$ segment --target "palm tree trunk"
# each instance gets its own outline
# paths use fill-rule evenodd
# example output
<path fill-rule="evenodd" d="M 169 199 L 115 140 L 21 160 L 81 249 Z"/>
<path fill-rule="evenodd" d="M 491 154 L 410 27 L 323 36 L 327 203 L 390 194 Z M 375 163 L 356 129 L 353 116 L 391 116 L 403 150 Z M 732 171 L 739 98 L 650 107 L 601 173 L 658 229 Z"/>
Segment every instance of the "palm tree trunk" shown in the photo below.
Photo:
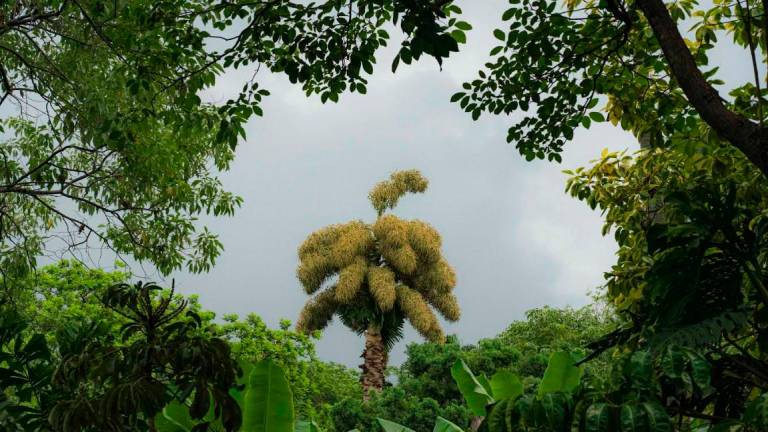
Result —
<path fill-rule="evenodd" d="M 362 369 L 361 380 L 363 391 L 363 397 L 364 401 L 368 401 L 372 392 L 379 391 L 383 388 L 385 380 L 385 371 L 387 364 L 388 356 L 379 329 L 370 326 L 365 333 L 365 349 L 362 356 L 365 362 L 359 367 Z"/>

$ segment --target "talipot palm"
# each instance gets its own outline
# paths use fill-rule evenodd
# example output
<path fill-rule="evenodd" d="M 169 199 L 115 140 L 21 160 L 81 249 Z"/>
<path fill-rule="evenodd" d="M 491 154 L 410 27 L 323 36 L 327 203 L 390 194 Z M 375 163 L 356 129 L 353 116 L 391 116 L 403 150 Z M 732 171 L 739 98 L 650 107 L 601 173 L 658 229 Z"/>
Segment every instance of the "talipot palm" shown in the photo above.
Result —
<path fill-rule="evenodd" d="M 297 325 L 299 331 L 310 332 L 324 329 L 336 314 L 346 326 L 359 334 L 365 335 L 361 381 L 366 400 L 373 391 L 383 388 L 389 348 L 401 337 L 404 323 L 407 319 L 423 337 L 434 342 L 443 342 L 444 334 L 433 309 L 449 321 L 457 321 L 460 313 L 456 298 L 452 293 L 456 280 L 454 271 L 440 253 L 441 239 L 439 233 L 427 223 L 417 220 L 404 220 L 384 212 L 395 207 L 399 199 L 407 193 L 420 193 L 426 190 L 428 182 L 416 169 L 392 173 L 389 180 L 377 184 L 368 195 L 378 216 L 373 224 L 357 221 L 328 226 L 311 234 L 299 248 L 300 265 L 297 270 L 297 275 L 307 294 L 313 295 L 301 312 Z"/>

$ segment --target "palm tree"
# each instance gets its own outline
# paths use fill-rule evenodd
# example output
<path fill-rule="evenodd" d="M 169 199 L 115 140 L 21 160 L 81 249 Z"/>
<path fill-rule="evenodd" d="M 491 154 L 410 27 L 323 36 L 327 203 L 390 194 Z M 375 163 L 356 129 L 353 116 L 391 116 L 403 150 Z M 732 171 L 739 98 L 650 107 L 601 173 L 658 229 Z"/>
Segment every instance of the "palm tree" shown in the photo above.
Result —
<path fill-rule="evenodd" d="M 328 226 L 311 234 L 300 247 L 298 253 L 300 261 L 297 275 L 307 294 L 314 295 L 305 305 L 297 323 L 298 330 L 305 332 L 323 330 L 337 314 L 344 325 L 365 337 L 361 380 L 365 400 L 369 398 L 371 391 L 383 388 L 389 349 L 402 337 L 403 322 L 407 319 L 423 337 L 434 342 L 443 342 L 444 334 L 433 308 L 449 321 L 458 321 L 460 312 L 456 297 L 452 293 L 455 283 L 455 273 L 440 253 L 441 239 L 439 233 L 427 223 L 417 220 L 404 220 L 384 212 L 395 207 L 399 199 L 408 192 L 419 193 L 426 191 L 428 182 L 416 169 L 393 173 L 389 180 L 377 184 L 368 195 L 378 216 L 373 224 L 356 221 Z"/>

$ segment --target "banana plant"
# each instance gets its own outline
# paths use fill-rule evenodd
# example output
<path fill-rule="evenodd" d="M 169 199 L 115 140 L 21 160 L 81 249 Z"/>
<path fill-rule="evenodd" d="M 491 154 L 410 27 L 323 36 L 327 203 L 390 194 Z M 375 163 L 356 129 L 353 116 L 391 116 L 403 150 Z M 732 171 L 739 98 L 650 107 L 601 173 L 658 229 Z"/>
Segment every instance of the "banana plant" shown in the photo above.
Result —
<path fill-rule="evenodd" d="M 433 432 L 464 432 L 461 428 L 448 420 L 441 417 L 437 417 Z M 376 419 L 385 432 L 416 432 L 407 427 L 391 421 L 380 418 Z"/>
<path fill-rule="evenodd" d="M 482 376 L 475 376 L 466 364 L 460 360 L 453 366 L 451 372 L 471 411 L 484 422 L 485 431 L 494 432 L 671 432 L 673 428 L 669 415 L 658 401 L 656 384 L 650 355 L 638 352 L 616 363 L 614 372 L 625 378 L 617 380 L 623 384 L 619 387 L 605 389 L 601 392 L 581 385 L 582 368 L 576 365 L 577 359 L 568 352 L 556 352 L 551 355 L 547 368 L 535 391 L 526 394 L 519 377 L 508 371 L 499 371 L 489 380 Z M 708 371 L 703 370 L 697 357 L 691 355 L 684 357 L 681 353 L 671 361 L 663 358 L 665 379 L 677 378 L 690 381 L 694 387 L 705 390 L 708 385 Z"/>
<path fill-rule="evenodd" d="M 238 381 L 238 387 L 230 389 L 230 394 L 237 401 L 242 413 L 242 423 L 237 432 L 294 432 L 295 417 L 292 392 L 283 370 L 271 360 L 264 360 L 254 365 L 246 364 L 241 365 L 244 372 Z M 174 401 L 163 409 L 162 415 L 156 421 L 158 432 L 192 432 L 203 431 L 222 432 L 226 431 L 213 408 L 201 421 L 194 421 L 189 413 L 189 407 L 184 403 Z M 319 430 L 314 423 L 315 428 L 302 429 L 309 432 Z"/>
<path fill-rule="evenodd" d="M 313 420 L 302 420 L 296 422 L 295 428 L 294 432 L 323 432 L 319 425 Z"/>
<path fill-rule="evenodd" d="M 489 432 L 505 432 L 535 430 L 554 432 L 569 431 L 573 414 L 573 393 L 578 389 L 583 371 L 581 367 L 575 366 L 576 360 L 569 352 L 556 352 L 551 355 L 547 368 L 535 394 L 525 394 L 521 378 L 511 372 L 502 370 L 494 374 L 490 380 L 483 376 L 476 376 L 463 360 L 458 360 L 451 369 L 451 373 L 472 412 L 479 418 L 485 420 Z"/>

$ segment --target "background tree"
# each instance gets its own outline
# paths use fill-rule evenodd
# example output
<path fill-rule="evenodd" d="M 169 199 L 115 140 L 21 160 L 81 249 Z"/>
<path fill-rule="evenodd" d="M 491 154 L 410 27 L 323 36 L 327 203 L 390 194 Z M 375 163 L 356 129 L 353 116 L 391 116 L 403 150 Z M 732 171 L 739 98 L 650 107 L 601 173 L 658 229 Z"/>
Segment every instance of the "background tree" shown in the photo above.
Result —
<path fill-rule="evenodd" d="M 500 44 L 490 51 L 491 58 L 475 80 L 464 84 L 464 90 L 454 95 L 453 100 L 476 119 L 483 112 L 508 115 L 519 109 L 527 113 L 508 130 L 507 141 L 514 142 L 526 159 L 543 158 L 559 161 L 562 148 L 572 137 L 576 128 L 607 120 L 598 107 L 602 101 L 609 120 L 658 147 L 698 148 L 707 143 L 729 144 L 740 150 L 753 165 L 764 173 L 768 173 L 768 131 L 765 125 L 765 100 L 766 82 L 759 72 L 764 69 L 767 45 L 766 2 L 757 0 L 740 0 L 725 2 L 638 0 L 510 0 L 510 8 L 503 13 L 506 28 L 493 31 Z M 718 68 L 708 66 L 710 55 L 721 37 L 732 39 L 731 44 L 745 49 L 728 51 L 728 56 L 741 55 L 752 61 L 751 81 L 725 84 L 718 77 Z M 685 41 L 677 26 L 693 24 Z M 719 95 L 718 88 L 731 92 L 727 98 Z"/>
<path fill-rule="evenodd" d="M 11 430 L 30 430 L 35 423 L 43 430 L 48 426 L 48 412 L 59 401 L 64 400 L 67 393 L 62 387 L 53 385 L 53 373 L 71 353 L 80 354 L 83 346 L 99 344 L 105 349 L 123 347 L 121 328 L 128 323 L 125 317 L 104 306 L 103 300 L 110 287 L 129 280 L 130 274 L 124 271 L 107 271 L 89 268 L 76 261 L 62 261 L 41 268 L 16 282 L 18 296 L 2 310 L 3 352 L 0 356 L 0 370 L 4 370 L 0 395 L 7 403 L 0 411 L 0 428 Z M 242 320 L 233 315 L 224 316 L 222 321 L 214 321 L 215 314 L 203 308 L 195 296 L 184 297 L 188 310 L 200 317 L 201 327 L 229 344 L 234 360 L 252 363 L 270 359 L 283 368 L 294 395 L 297 417 L 314 420 L 326 430 L 333 428 L 330 415 L 332 405 L 345 398 L 360 399 L 359 375 L 352 370 L 337 364 L 324 362 L 316 357 L 314 343 L 316 335 L 310 336 L 290 330 L 290 323 L 285 320 L 277 330 L 270 328 L 254 313 Z M 104 388 L 101 383 L 89 382 L 92 392 L 102 392 Z M 90 323 L 100 323 L 96 328 L 91 328 Z"/>
<path fill-rule="evenodd" d="M 359 377 L 344 366 L 319 360 L 316 355 L 314 342 L 319 335 L 309 335 L 291 330 L 291 321 L 283 320 L 277 329 L 269 328 L 258 315 L 251 314 L 241 321 L 236 315 L 225 315 L 222 323 L 217 324 L 216 334 L 221 336 L 230 344 L 233 355 L 236 359 L 254 364 L 266 359 L 271 360 L 282 368 L 291 387 L 297 416 L 301 418 L 314 420 L 323 427 L 330 427 L 328 413 L 331 405 L 341 398 L 354 395 L 359 399 Z"/>
<path fill-rule="evenodd" d="M 237 367 L 226 342 L 212 332 L 213 328 L 194 311 L 198 306 L 169 292 L 162 294 L 156 285 L 150 284 L 100 286 L 101 282 L 109 279 L 104 273 L 64 264 L 52 267 L 55 274 L 81 276 L 88 273 L 95 275 L 91 286 L 83 289 L 82 299 L 71 295 L 74 290 L 63 290 L 63 300 L 76 299 L 72 304 L 40 297 L 41 313 L 38 321 L 19 312 L 27 310 L 4 304 L 0 316 L 0 399 L 4 400 L 0 414 L 0 426 L 9 431 L 89 430 L 154 430 L 154 417 L 170 400 L 190 398 L 193 416 L 200 418 L 208 413 L 208 403 L 215 407 L 216 416 L 229 426 L 239 425 L 239 411 L 227 392 L 235 382 Z M 48 314 L 48 302 L 61 306 L 59 318 Z M 95 301 L 96 296 L 101 303 L 100 310 Z M 52 283 L 55 279 L 51 277 L 45 282 Z"/>
<path fill-rule="evenodd" d="M 296 273 L 307 294 L 316 294 L 305 306 L 296 325 L 300 331 L 309 332 L 324 329 L 336 314 L 349 329 L 365 336 L 361 382 L 363 386 L 365 397 L 369 397 L 372 390 L 380 390 L 384 385 L 388 350 L 402 336 L 402 327 L 406 318 L 421 335 L 431 341 L 442 342 L 445 337 L 432 307 L 448 320 L 454 321 L 459 318 L 459 308 L 456 298 L 451 292 L 455 284 L 455 273 L 440 253 L 441 239 L 436 230 L 427 224 L 418 220 L 406 221 L 384 212 L 395 207 L 400 198 L 407 193 L 423 192 L 427 187 L 427 180 L 416 170 L 394 172 L 389 180 L 377 184 L 370 193 L 369 197 L 378 217 L 372 225 L 357 221 L 326 227 L 310 235 L 299 249 L 300 264 Z"/>
<path fill-rule="evenodd" d="M 103 298 L 104 306 L 126 320 L 119 333 L 124 343 L 108 344 L 110 334 L 99 337 L 84 337 L 76 331 L 83 329 L 92 336 L 99 323 L 85 323 L 78 329 L 67 328 L 63 331 L 76 333 L 69 340 L 69 344 L 53 377 L 53 384 L 62 389 L 67 396 L 58 402 L 49 415 L 53 430 L 122 430 L 126 428 L 156 430 L 155 418 L 168 403 L 174 400 L 184 402 L 190 399 L 190 414 L 193 419 L 203 419 L 211 409 L 229 431 L 240 426 L 241 412 L 229 389 L 235 385 L 239 370 L 227 343 L 213 334 L 210 327 L 203 327 L 201 317 L 188 308 L 188 301 L 174 297 L 173 289 L 168 295 L 162 296 L 160 287 L 150 283 L 138 283 L 134 285 L 118 284 L 109 288 Z"/>
<path fill-rule="evenodd" d="M 446 2 L 332 0 L 310 3 L 289 0 L 221 2 L 210 0 L 128 1 L 78 0 L 19 0 L 0 3 L 0 179 L 0 268 L 7 281 L 30 270 L 47 247 L 54 251 L 86 250 L 92 239 L 116 252 L 153 263 L 163 274 L 182 267 L 194 272 L 208 270 L 222 248 L 215 235 L 193 223 L 197 214 L 231 215 L 241 200 L 223 189 L 215 174 L 228 169 L 237 141 L 245 138 L 244 123 L 254 115 L 262 115 L 261 99 L 268 94 L 253 78 L 243 83 L 242 92 L 218 105 L 202 101 L 199 92 L 212 87 L 225 68 L 264 68 L 286 75 L 309 94 L 319 94 L 322 100 L 337 101 L 342 91 L 366 92 L 366 76 L 371 73 L 376 51 L 389 40 L 385 26 L 395 23 L 405 38 L 398 57 L 407 63 L 426 54 L 441 61 L 457 48 L 464 35 L 449 14 L 460 11 Z"/>
<path fill-rule="evenodd" d="M 513 347 L 520 353 L 520 357 L 507 368 L 524 378 L 543 376 L 551 354 L 559 351 L 586 354 L 588 345 L 614 329 L 615 324 L 612 318 L 613 311 L 598 304 L 575 309 L 569 307 L 560 309 L 546 306 L 526 311 L 525 319 L 513 322 L 500 334 L 495 339 L 502 343 Z M 606 355 L 595 359 L 585 365 L 585 380 L 601 379 L 607 376 L 610 357 Z M 496 365 L 484 365 L 469 359 L 468 364 L 473 370 L 489 374 L 500 368 Z"/>
<path fill-rule="evenodd" d="M 332 431 L 344 426 L 336 426 L 335 414 L 344 401 L 362 401 L 362 390 L 360 384 L 360 379 L 358 371 L 339 364 L 317 360 L 310 363 L 308 374 L 311 378 L 311 387 L 303 404 L 313 409 L 306 411 L 305 418 L 310 418 L 316 421 L 322 429 Z"/>
<path fill-rule="evenodd" d="M 79 325 L 83 322 L 97 320 L 108 324 L 114 331 L 114 335 L 118 337 L 119 327 L 123 324 L 120 317 L 105 308 L 102 301 L 109 287 L 129 280 L 131 274 L 126 271 L 107 271 L 100 269 L 87 268 L 84 264 L 74 260 L 63 260 L 53 264 L 41 267 L 35 272 L 15 281 L 10 293 L 9 303 L 26 323 L 30 332 L 38 332 L 53 337 L 58 331 Z"/>
<path fill-rule="evenodd" d="M 63 395 L 52 386 L 51 379 L 56 366 L 52 351 L 49 347 L 44 334 L 40 333 L 28 334 L 26 321 L 13 309 L 3 305 L 0 310 L 0 427 L 10 432 L 25 431 L 48 431 L 48 415 L 55 404 Z"/>
<path fill-rule="evenodd" d="M 594 307 L 557 309 L 545 307 L 528 311 L 525 318 L 513 322 L 499 335 L 482 339 L 473 344 L 461 344 L 457 335 L 449 335 L 443 344 L 431 342 L 412 343 L 407 346 L 405 362 L 399 367 L 393 368 L 394 377 L 392 386 L 386 386 L 380 394 L 374 395 L 366 405 L 357 398 L 348 398 L 335 404 L 332 410 L 334 430 L 370 430 L 378 428 L 376 418 L 383 418 L 405 425 L 418 432 L 432 431 L 437 416 L 447 419 L 465 430 L 469 430 L 474 414 L 467 406 L 460 390 L 451 374 L 451 367 L 461 359 L 479 376 L 491 377 L 500 371 L 518 375 L 528 392 L 534 392 L 553 353 L 563 351 L 586 354 L 584 347 L 612 328 L 603 313 L 598 313 Z M 608 380 L 611 360 L 606 354 L 585 365 L 583 381 L 597 385 Z"/>

